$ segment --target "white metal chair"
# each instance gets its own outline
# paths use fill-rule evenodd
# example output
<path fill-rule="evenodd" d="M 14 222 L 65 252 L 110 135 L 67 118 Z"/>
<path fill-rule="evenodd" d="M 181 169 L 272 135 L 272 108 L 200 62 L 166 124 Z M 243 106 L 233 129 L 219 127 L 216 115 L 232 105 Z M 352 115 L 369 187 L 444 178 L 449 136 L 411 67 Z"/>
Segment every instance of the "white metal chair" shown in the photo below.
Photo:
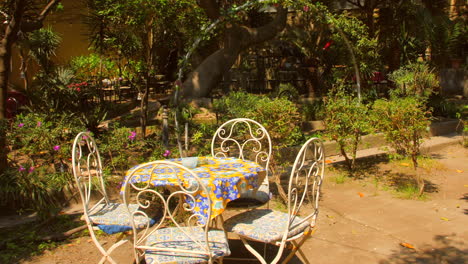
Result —
<path fill-rule="evenodd" d="M 259 188 L 255 190 L 249 190 L 242 193 L 240 198 L 229 203 L 228 206 L 237 208 L 256 207 L 267 203 L 270 199 L 269 180 L 268 181 L 269 166 L 272 150 L 272 146 L 270 136 L 266 129 L 259 122 L 246 118 L 237 118 L 228 121 L 221 125 L 216 131 L 212 139 L 211 146 L 211 155 L 218 158 L 229 157 L 234 157 L 246 160 L 254 161 L 264 167 L 266 171 L 266 175 L 262 182 L 259 184 Z"/>
<path fill-rule="evenodd" d="M 211 216 L 211 200 L 206 187 L 193 171 L 179 164 L 169 161 L 155 161 L 137 166 L 128 176 L 124 184 L 124 204 L 129 206 L 135 202 L 141 208 L 132 212 L 130 206 L 129 211 L 132 217 L 132 226 L 134 231 L 134 251 L 136 264 L 140 262 L 143 257 L 147 263 L 205 263 L 222 262 L 223 257 L 230 255 L 227 237 L 225 231 L 210 228 Z M 151 230 L 147 225 L 137 233 L 137 219 L 142 216 L 147 217 L 146 212 L 143 210 L 155 206 L 164 206 L 163 215 Z M 160 179 L 167 180 L 167 188 L 152 186 L 151 182 L 156 176 Z M 144 175 L 140 174 L 143 169 L 145 171 Z"/>
<path fill-rule="evenodd" d="M 279 263 L 287 243 L 293 243 L 292 250 L 282 263 L 286 263 L 299 251 L 307 264 L 308 262 L 300 248 L 309 236 L 310 237 L 315 226 L 318 213 L 318 204 L 321 184 L 323 179 L 324 167 L 324 150 L 322 141 L 316 138 L 310 138 L 302 147 L 297 155 L 291 171 L 288 188 L 287 212 L 276 211 L 269 209 L 255 209 L 233 216 L 225 222 L 225 228 L 227 232 L 232 232 L 238 235 L 248 250 L 262 263 L 268 263 L 247 241 L 247 240 L 273 244 L 279 247 L 278 252 L 274 259 L 269 263 Z M 307 199 L 311 208 L 311 212 L 302 214 L 302 209 Z"/>
<path fill-rule="evenodd" d="M 103 256 L 99 263 L 103 263 L 107 261 L 113 264 L 117 262 L 109 255 L 118 247 L 128 241 L 127 239 L 121 239 L 106 250 L 100 242 L 95 233 L 95 229 L 100 229 L 108 234 L 121 233 L 132 229 L 129 215 L 124 204 L 111 202 L 106 191 L 105 184 L 102 173 L 102 165 L 99 151 L 95 141 L 92 137 L 89 132 L 81 132 L 75 138 L 72 150 L 72 167 L 74 176 L 81 198 L 84 212 L 83 217 L 88 227 L 91 238 Z M 154 221 L 148 218 L 140 218 L 141 223 L 149 223 Z M 137 205 L 131 205 L 132 210 L 137 210 Z"/>

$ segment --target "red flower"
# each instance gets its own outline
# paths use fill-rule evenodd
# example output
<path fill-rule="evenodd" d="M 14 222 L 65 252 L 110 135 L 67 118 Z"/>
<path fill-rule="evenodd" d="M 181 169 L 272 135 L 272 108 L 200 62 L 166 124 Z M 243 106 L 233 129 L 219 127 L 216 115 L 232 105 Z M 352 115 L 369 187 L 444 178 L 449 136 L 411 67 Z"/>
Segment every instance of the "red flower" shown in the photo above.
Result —
<path fill-rule="evenodd" d="M 326 50 L 332 45 L 333 41 L 334 40 L 332 40 L 328 42 L 324 45 L 323 50 Z"/>

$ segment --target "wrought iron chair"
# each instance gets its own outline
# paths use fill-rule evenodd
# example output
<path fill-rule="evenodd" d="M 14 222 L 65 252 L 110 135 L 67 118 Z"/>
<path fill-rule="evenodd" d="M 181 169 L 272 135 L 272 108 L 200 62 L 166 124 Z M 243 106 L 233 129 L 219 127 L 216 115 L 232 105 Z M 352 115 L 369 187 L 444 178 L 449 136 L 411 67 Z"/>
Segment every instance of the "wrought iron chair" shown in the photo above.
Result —
<path fill-rule="evenodd" d="M 265 178 L 259 182 L 259 188 L 255 190 L 249 190 L 242 193 L 240 198 L 230 202 L 227 206 L 238 208 L 251 208 L 260 206 L 265 204 L 270 200 L 271 196 L 269 189 L 269 182 L 268 178 L 269 170 L 269 166 L 272 150 L 272 146 L 270 136 L 266 129 L 259 123 L 251 119 L 245 118 L 237 118 L 228 121 L 221 125 L 216 131 L 212 139 L 211 146 L 211 156 L 219 158 L 230 157 L 234 157 L 246 160 L 252 160 L 264 167 L 266 171 Z"/>
<path fill-rule="evenodd" d="M 323 179 L 324 167 L 324 150 L 322 141 L 316 138 L 310 138 L 302 147 L 297 155 L 291 171 L 288 188 L 287 213 L 268 209 L 255 209 L 233 216 L 225 222 L 225 228 L 227 232 L 232 232 L 238 235 L 248 250 L 262 263 L 268 262 L 250 245 L 248 241 L 255 241 L 273 244 L 279 247 L 278 252 L 274 259 L 269 263 L 278 263 L 288 242 L 293 244 L 292 250 L 282 263 L 286 263 L 299 251 L 306 262 L 308 262 L 300 248 L 314 230 L 318 213 L 318 204 L 321 184 Z M 306 199 L 312 207 L 312 212 L 302 214 L 301 210 L 304 206 Z"/>
<path fill-rule="evenodd" d="M 72 150 L 72 167 L 74 176 L 81 198 L 84 212 L 83 217 L 88 227 L 91 238 L 103 256 L 99 263 L 103 263 L 107 261 L 113 263 L 117 262 L 110 256 L 111 252 L 129 240 L 123 238 L 106 250 L 100 242 L 95 233 L 95 229 L 99 229 L 109 234 L 121 233 L 132 229 L 129 215 L 124 204 L 111 202 L 106 191 L 105 184 L 102 173 L 102 165 L 99 151 L 95 141 L 92 137 L 89 132 L 81 132 L 75 138 Z M 152 223 L 154 220 L 146 218 L 137 219 L 143 223 Z M 130 207 L 133 211 L 137 209 L 137 205 L 131 205 Z"/>
<path fill-rule="evenodd" d="M 140 209 L 133 212 L 129 206 L 132 221 L 135 260 L 137 264 L 144 258 L 147 263 L 205 263 L 222 262 L 223 257 L 230 254 L 227 237 L 224 230 L 218 230 L 211 227 L 211 199 L 206 187 L 193 171 L 182 165 L 169 161 L 155 161 L 140 165 L 131 171 L 124 184 L 124 204 L 128 206 L 134 203 L 138 204 Z M 155 206 L 163 206 L 163 217 L 150 229 L 148 225 L 144 226 L 138 224 L 137 218 L 148 216 L 144 210 Z M 152 186 L 151 182 L 156 176 L 160 179 L 168 180 L 166 188 Z M 140 232 L 136 232 L 136 228 L 142 228 Z M 145 171 L 144 175 L 140 174 L 143 169 Z"/>

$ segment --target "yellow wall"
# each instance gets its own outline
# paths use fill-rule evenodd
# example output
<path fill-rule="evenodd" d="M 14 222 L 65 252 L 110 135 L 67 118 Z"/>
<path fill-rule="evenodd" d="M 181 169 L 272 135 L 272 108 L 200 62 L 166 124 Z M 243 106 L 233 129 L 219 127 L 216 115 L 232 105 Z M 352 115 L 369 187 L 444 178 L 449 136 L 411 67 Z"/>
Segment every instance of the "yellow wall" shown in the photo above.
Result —
<path fill-rule="evenodd" d="M 50 14 L 43 25 L 46 27 L 51 27 L 55 32 L 59 34 L 62 39 L 61 44 L 54 59 L 55 62 L 59 64 L 66 64 L 72 57 L 89 54 L 88 45 L 87 29 L 83 22 L 83 15 L 86 15 L 86 10 L 82 0 L 61 0 L 64 7 L 63 11 Z M 10 77 L 10 83 L 16 86 L 23 87 L 23 82 L 20 78 L 20 61 L 17 49 L 14 48 L 12 62 L 12 71 Z M 35 68 L 34 65 L 30 65 L 28 74 L 31 81 Z"/>

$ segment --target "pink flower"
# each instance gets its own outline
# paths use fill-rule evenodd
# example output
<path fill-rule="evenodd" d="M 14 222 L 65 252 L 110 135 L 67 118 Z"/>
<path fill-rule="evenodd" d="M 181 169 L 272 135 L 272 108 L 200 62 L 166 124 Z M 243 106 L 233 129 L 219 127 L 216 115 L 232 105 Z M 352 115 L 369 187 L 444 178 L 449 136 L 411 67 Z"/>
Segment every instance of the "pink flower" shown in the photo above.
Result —
<path fill-rule="evenodd" d="M 129 139 L 133 141 L 133 139 L 134 141 L 136 137 L 136 133 L 137 132 L 131 131 L 129 136 L 128 137 Z"/>
<path fill-rule="evenodd" d="M 37 122 L 37 127 L 40 127 L 42 124 L 42 122 L 40 121 Z"/>
<path fill-rule="evenodd" d="M 20 172 L 22 172 L 26 170 L 23 166 L 20 166 L 18 170 Z"/>
<path fill-rule="evenodd" d="M 304 12 L 308 12 L 309 10 L 309 6 L 304 6 L 303 9 Z"/>
<path fill-rule="evenodd" d="M 60 147 L 61 146 L 57 145 L 53 147 L 54 151 L 59 151 L 60 149 Z"/>
<path fill-rule="evenodd" d="M 165 150 L 165 152 L 163 154 L 164 157 L 169 157 L 170 153 L 171 153 L 170 150 Z"/>
<path fill-rule="evenodd" d="M 24 127 L 24 123 L 19 123 L 18 126 L 20 128 Z"/>
<path fill-rule="evenodd" d="M 35 167 L 33 166 L 31 166 L 28 171 L 30 173 L 32 173 L 35 169 Z"/>
<path fill-rule="evenodd" d="M 82 91 L 81 90 L 80 87 L 76 88 L 77 93 L 78 92 Z"/>

